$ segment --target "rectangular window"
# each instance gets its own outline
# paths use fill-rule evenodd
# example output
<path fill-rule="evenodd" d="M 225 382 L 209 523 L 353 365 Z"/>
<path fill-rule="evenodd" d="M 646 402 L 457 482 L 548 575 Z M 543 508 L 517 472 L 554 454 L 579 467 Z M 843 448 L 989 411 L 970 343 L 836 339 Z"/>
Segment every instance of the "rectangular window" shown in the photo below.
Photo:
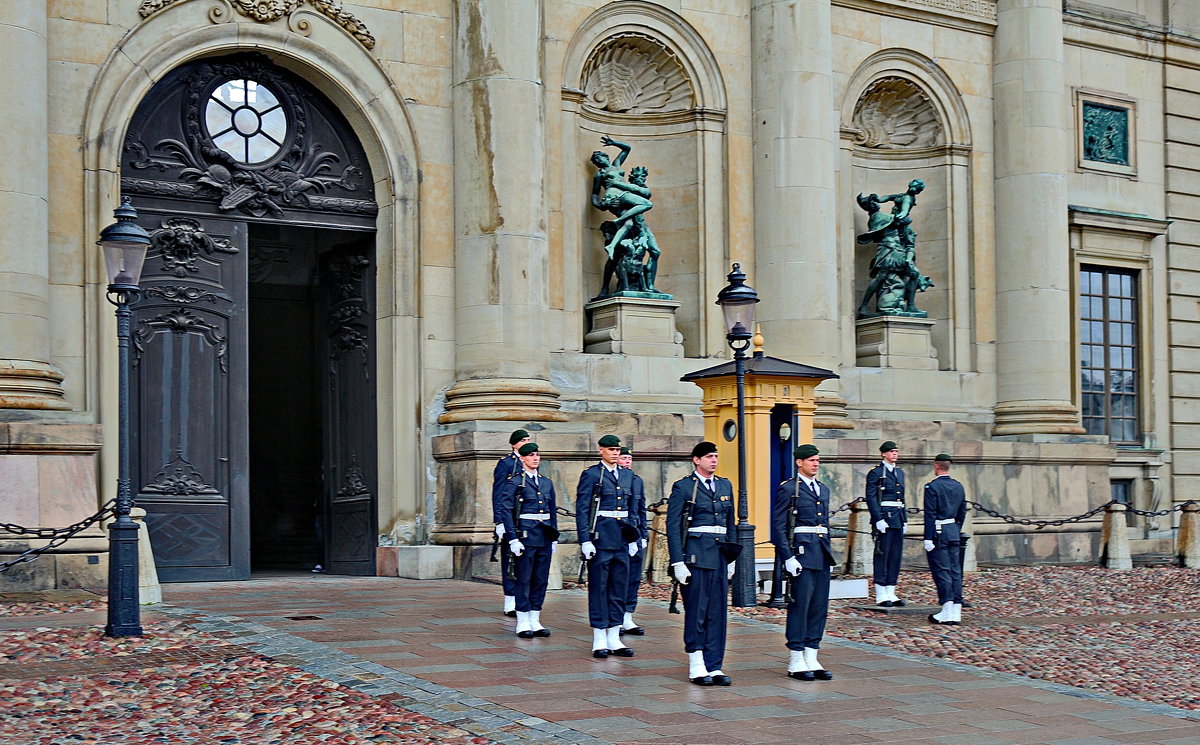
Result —
<path fill-rule="evenodd" d="M 1137 271 L 1083 265 L 1080 272 L 1080 362 L 1082 415 L 1083 425 L 1089 434 L 1108 435 L 1113 443 L 1140 444 L 1138 362 Z"/>

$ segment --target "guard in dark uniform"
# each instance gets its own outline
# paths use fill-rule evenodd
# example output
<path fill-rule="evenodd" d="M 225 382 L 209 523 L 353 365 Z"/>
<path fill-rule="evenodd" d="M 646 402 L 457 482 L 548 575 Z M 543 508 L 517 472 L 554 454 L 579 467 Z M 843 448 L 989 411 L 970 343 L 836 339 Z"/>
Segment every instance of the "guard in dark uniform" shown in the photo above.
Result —
<path fill-rule="evenodd" d="M 883 462 L 868 472 L 865 497 L 870 514 L 876 544 L 873 556 L 873 568 L 876 602 L 882 607 L 905 606 L 905 601 L 897 597 L 896 592 L 903 549 L 905 528 L 907 521 L 905 497 L 905 474 L 896 465 L 899 453 L 897 444 L 893 441 L 886 441 L 879 448 Z"/>
<path fill-rule="evenodd" d="M 937 589 L 941 612 L 927 616 L 932 624 L 960 625 L 963 599 L 963 577 L 961 559 L 961 531 L 966 515 L 966 500 L 963 486 L 949 475 L 952 456 L 940 452 L 934 459 L 935 478 L 924 487 L 924 546 L 931 573 Z"/>
<path fill-rule="evenodd" d="M 557 546 L 558 537 L 555 489 L 550 479 L 539 474 L 540 456 L 537 443 L 526 443 L 517 450 L 522 466 L 520 473 L 507 479 L 501 488 L 498 506 L 515 569 L 514 588 L 517 620 L 515 632 L 519 638 L 548 637 L 550 633 L 539 620 L 547 589 L 551 558 Z"/>
<path fill-rule="evenodd" d="M 494 468 L 491 501 L 496 535 L 500 550 L 501 575 L 504 598 L 503 611 L 506 616 L 515 617 L 516 611 L 515 591 L 513 585 L 513 573 L 509 564 L 511 558 L 504 537 L 505 528 L 498 509 L 498 500 L 501 488 L 508 478 L 520 472 L 522 466 L 517 451 L 523 445 L 531 441 L 529 434 L 525 429 L 519 429 L 512 432 L 509 439 L 512 452 L 499 460 Z"/>
<path fill-rule="evenodd" d="M 632 469 L 633 456 L 628 447 L 621 447 L 618 464 L 621 468 L 630 470 L 633 475 L 633 486 L 634 500 L 630 517 L 638 529 L 640 536 L 638 540 L 639 548 L 630 558 L 629 579 L 625 610 L 620 633 L 641 636 L 645 634 L 645 629 L 637 625 L 633 618 L 633 614 L 636 609 L 641 582 L 644 576 L 644 560 L 648 543 L 649 527 L 646 511 L 646 503 L 644 482 Z"/>
<path fill-rule="evenodd" d="M 722 669 L 725 648 L 728 598 L 728 582 L 733 573 L 741 546 L 736 542 L 733 489 L 729 480 L 714 475 L 718 459 L 716 444 L 701 441 L 692 451 L 694 473 L 674 483 L 668 500 L 667 533 L 671 572 L 680 587 L 684 604 L 684 645 L 689 661 L 689 679 L 698 686 L 731 685 L 731 679 Z"/>
<path fill-rule="evenodd" d="M 613 435 L 605 435 L 598 440 L 601 462 L 586 469 L 581 473 L 576 494 L 576 525 L 583 557 L 587 565 L 589 623 L 593 630 L 592 656 L 603 660 L 611 654 L 631 658 L 635 652 L 621 641 L 620 631 L 625 611 L 629 577 L 630 557 L 639 550 L 638 540 L 640 535 L 633 518 L 633 473 L 619 467 L 620 439 Z"/>
<path fill-rule="evenodd" d="M 794 449 L 798 475 L 779 484 L 773 499 L 771 517 L 771 539 L 790 577 L 790 600 L 787 606 L 786 634 L 787 646 L 790 652 L 787 677 L 807 681 L 832 679 L 833 675 L 820 664 L 817 654 L 827 621 L 831 568 L 837 561 L 832 550 L 829 533 L 830 489 L 815 479 L 820 463 L 819 450 L 811 444 L 803 444 Z"/>

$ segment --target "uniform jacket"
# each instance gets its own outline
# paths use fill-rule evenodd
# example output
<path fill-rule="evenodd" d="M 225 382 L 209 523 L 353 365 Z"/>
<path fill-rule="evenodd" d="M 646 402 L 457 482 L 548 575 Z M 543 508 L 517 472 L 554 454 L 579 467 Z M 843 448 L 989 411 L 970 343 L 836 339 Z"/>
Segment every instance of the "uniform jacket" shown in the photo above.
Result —
<path fill-rule="evenodd" d="M 818 480 L 819 496 L 815 496 L 798 476 L 780 483 L 772 500 L 771 539 L 779 554 L 784 560 L 794 556 L 805 569 L 824 570 L 837 563 L 831 544 L 829 533 L 788 533 L 789 513 L 794 513 L 794 527 L 819 526 L 829 527 L 829 513 L 830 489 Z"/>
<path fill-rule="evenodd" d="M 514 452 L 499 459 L 493 471 L 492 500 L 493 518 L 494 524 L 502 524 L 503 522 L 498 506 L 501 488 L 505 484 L 509 477 L 522 472 L 523 466 L 518 455 Z"/>
<path fill-rule="evenodd" d="M 882 501 L 905 501 L 906 486 L 904 472 L 898 467 L 888 470 L 882 463 L 869 471 L 867 475 L 865 497 L 869 511 L 872 526 L 880 520 L 885 520 L 889 528 L 903 528 L 907 520 L 907 513 L 904 508 L 888 507 L 880 507 Z"/>
<path fill-rule="evenodd" d="M 640 538 L 649 539 L 649 527 L 646 510 L 645 488 L 643 479 L 635 473 L 631 471 L 633 478 L 632 490 L 634 495 L 634 505 L 630 512 L 630 522 L 638 529 Z"/>
<path fill-rule="evenodd" d="M 675 482 L 669 496 L 666 526 L 670 563 L 686 562 L 689 566 L 706 569 L 720 569 L 726 567 L 730 560 L 721 553 L 720 542 L 736 542 L 733 488 L 729 479 L 714 476 L 714 490 L 710 491 L 694 473 Z M 685 506 L 692 502 L 694 494 L 695 502 L 688 507 L 689 527 L 715 526 L 725 528 L 725 534 L 703 533 L 688 533 L 685 538 L 683 532 Z"/>
<path fill-rule="evenodd" d="M 532 478 L 528 477 L 522 469 L 517 475 L 507 478 L 501 488 L 497 509 L 505 528 L 505 537 L 510 540 L 515 537 L 527 546 L 536 547 L 548 545 L 558 538 L 555 489 L 549 478 L 539 473 L 536 487 Z M 543 521 L 518 519 L 520 514 L 538 514 L 549 513 L 549 520 Z"/>
<path fill-rule="evenodd" d="M 924 539 L 943 544 L 960 542 L 961 530 L 966 515 L 966 503 L 965 492 L 960 482 L 947 475 L 935 478 L 924 487 Z M 951 518 L 954 522 L 937 527 L 934 521 Z"/>
<path fill-rule="evenodd" d="M 610 474 L 604 466 L 598 463 L 585 469 L 581 474 L 576 493 L 576 526 L 580 543 L 591 541 L 597 549 L 614 550 L 626 550 L 627 544 L 637 540 L 640 535 L 636 524 L 637 518 L 635 514 L 634 475 L 629 469 L 617 468 L 614 474 Z M 597 517 L 595 534 L 590 534 L 594 492 L 600 496 L 599 511 L 628 512 L 629 516 L 624 519 Z"/>

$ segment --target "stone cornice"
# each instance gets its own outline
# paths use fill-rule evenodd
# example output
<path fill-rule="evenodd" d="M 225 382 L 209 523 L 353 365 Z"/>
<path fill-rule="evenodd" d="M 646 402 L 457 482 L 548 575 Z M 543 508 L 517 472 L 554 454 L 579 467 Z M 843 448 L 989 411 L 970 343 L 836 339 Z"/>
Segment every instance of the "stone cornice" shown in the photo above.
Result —
<path fill-rule="evenodd" d="M 832 0 L 833 5 L 917 21 L 922 23 L 959 29 L 970 32 L 993 35 L 996 22 L 996 0 Z"/>

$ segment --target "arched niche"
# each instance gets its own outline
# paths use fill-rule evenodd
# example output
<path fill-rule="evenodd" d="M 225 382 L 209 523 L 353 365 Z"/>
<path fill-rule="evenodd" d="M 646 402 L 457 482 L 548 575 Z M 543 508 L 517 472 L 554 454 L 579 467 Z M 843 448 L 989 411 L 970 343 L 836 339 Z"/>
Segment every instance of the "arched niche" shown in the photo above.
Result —
<path fill-rule="evenodd" d="M 930 59 L 906 49 L 882 50 L 864 61 L 848 82 L 842 102 L 840 119 L 843 184 L 841 203 L 849 215 L 842 223 L 843 266 L 853 267 L 853 279 L 843 313 L 853 318 L 870 280 L 868 270 L 875 246 L 857 246 L 855 236 L 866 230 L 867 214 L 855 205 L 853 195 L 874 193 L 882 195 L 904 192 L 911 179 L 920 178 L 927 184 L 912 214 L 917 235 L 916 262 L 922 273 L 930 276 L 935 286 L 917 295 L 917 306 L 936 322 L 931 330 L 940 370 L 972 370 L 970 285 L 971 281 L 970 159 L 971 139 L 967 114 L 953 81 Z"/>
<path fill-rule="evenodd" d="M 604 134 L 633 146 L 624 170 L 640 165 L 647 167 L 655 208 L 645 216 L 662 249 L 657 287 L 682 303 L 676 317 L 686 356 L 708 356 L 724 349 L 722 321 L 712 300 L 723 285 L 727 266 L 726 96 L 716 60 L 698 33 L 681 17 L 659 5 L 641 0 L 606 5 L 591 15 L 574 34 L 564 60 L 561 120 L 564 163 L 564 308 L 577 314 L 580 339 L 585 329 L 583 304 L 599 292 L 605 258 L 599 226 L 609 215 L 592 208 L 589 199 L 594 170 L 588 158 L 598 148 L 615 155 L 617 150 L 601 146 Z"/>
<path fill-rule="evenodd" d="M 413 129 L 402 99 L 378 61 L 348 31 L 322 15 L 310 14 L 300 33 L 285 24 L 259 23 L 228 14 L 212 14 L 209 3 L 182 1 L 154 13 L 126 34 L 101 66 L 86 103 L 83 131 L 85 229 L 93 236 L 112 220 L 112 209 L 119 202 L 122 152 L 127 127 L 137 107 L 156 82 L 179 66 L 196 59 L 252 49 L 310 82 L 343 113 L 362 145 L 374 179 L 374 191 L 379 210 L 376 225 L 376 316 L 378 401 L 379 533 L 403 543 L 415 538 L 414 526 L 422 524 L 425 484 L 418 469 L 397 469 L 394 464 L 428 456 L 413 424 L 421 405 L 420 333 L 417 152 Z M 97 251 L 86 257 L 89 307 L 98 309 L 88 330 L 88 405 L 105 422 L 116 422 L 116 346 L 109 342 L 115 330 L 103 296 L 104 271 Z M 107 489 L 115 482 L 116 448 L 107 446 L 103 452 L 101 484 Z"/>

